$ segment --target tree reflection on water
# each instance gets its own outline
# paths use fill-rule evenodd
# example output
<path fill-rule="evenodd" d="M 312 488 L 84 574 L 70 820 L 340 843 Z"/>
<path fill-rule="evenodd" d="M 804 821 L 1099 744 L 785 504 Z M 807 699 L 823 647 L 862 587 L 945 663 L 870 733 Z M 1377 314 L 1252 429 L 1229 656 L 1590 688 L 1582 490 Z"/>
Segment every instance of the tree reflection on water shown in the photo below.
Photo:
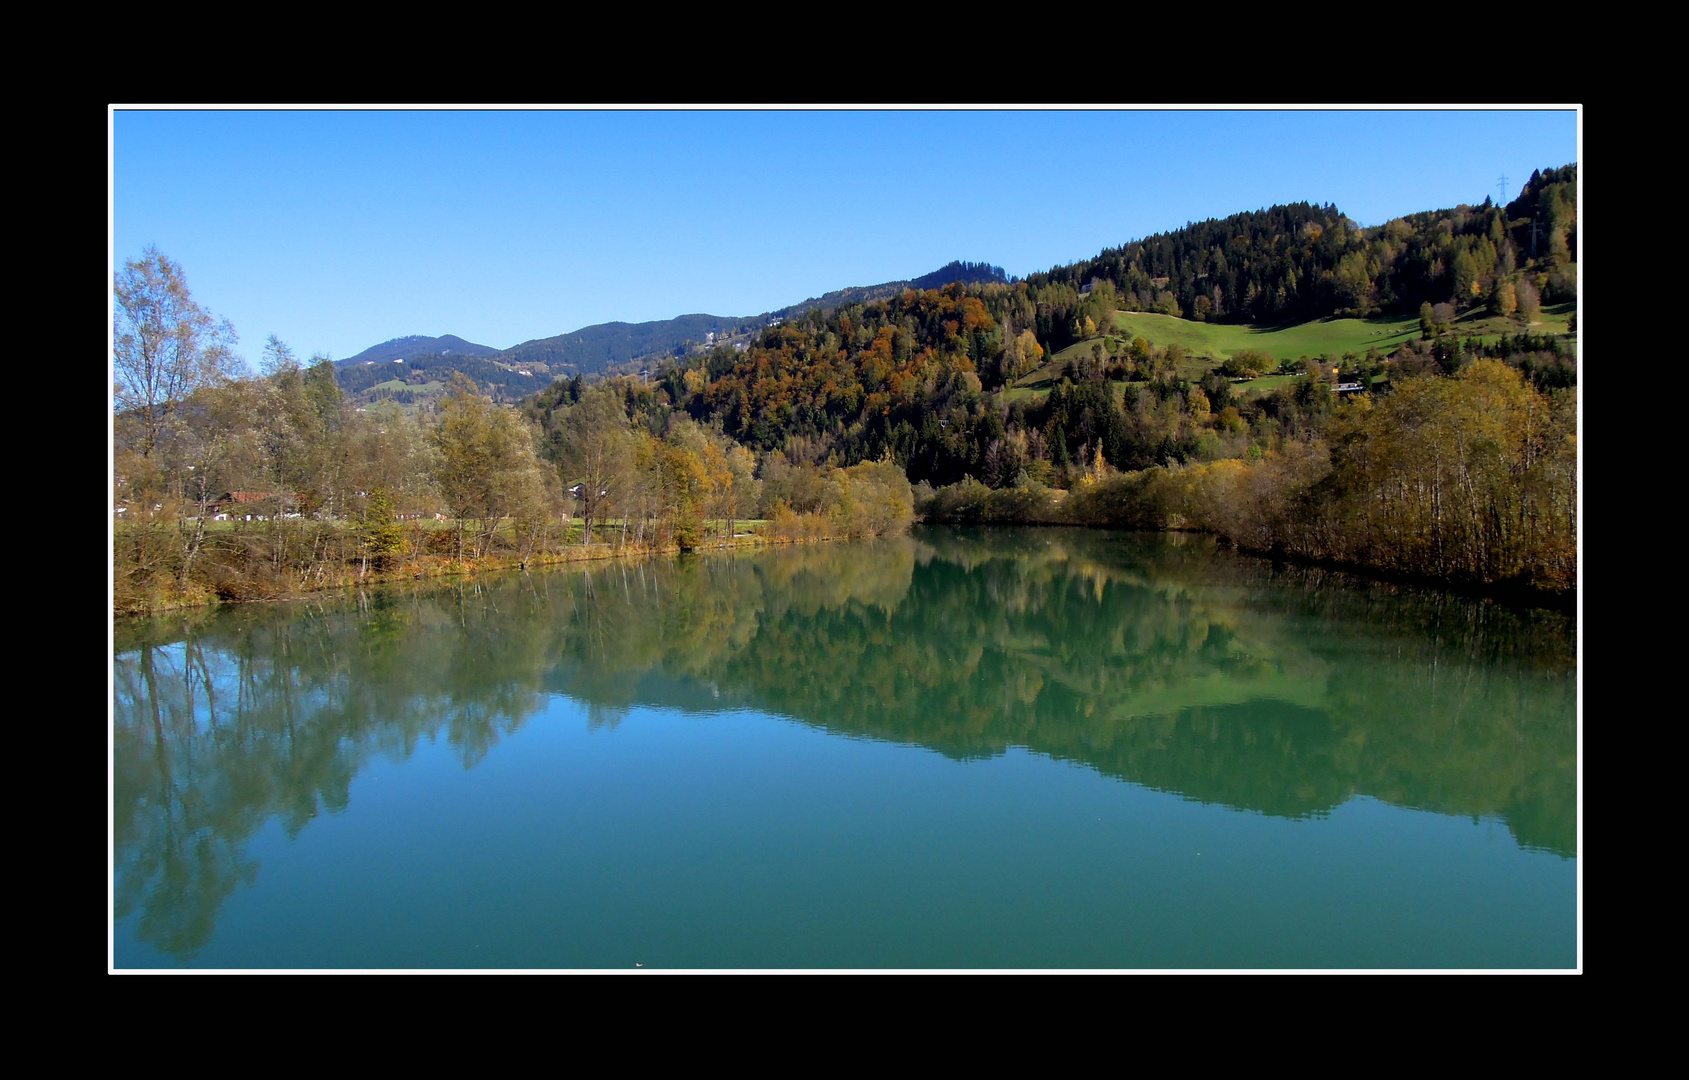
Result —
<path fill-rule="evenodd" d="M 1576 856 L 1575 677 L 1571 626 L 1564 616 L 1373 584 L 1226 554 L 1201 538 L 1031 529 L 925 530 L 911 538 L 571 568 L 433 588 L 397 589 L 281 606 L 252 606 L 123 624 L 117 627 L 113 742 L 116 917 L 138 916 L 139 937 L 181 959 L 208 943 L 220 905 L 260 869 L 243 850 L 257 829 L 275 818 L 292 837 L 318 815 L 346 807 L 353 779 L 371 759 L 406 760 L 422 739 L 444 738 L 471 769 L 558 693 L 586 703 L 590 724 L 612 726 L 637 704 L 705 713 L 739 707 L 780 714 L 833 732 L 926 747 L 960 760 L 988 758 L 1018 746 L 1181 797 L 1287 818 L 1324 814 L 1357 794 L 1438 813 L 1501 818 L 1522 846 Z"/>

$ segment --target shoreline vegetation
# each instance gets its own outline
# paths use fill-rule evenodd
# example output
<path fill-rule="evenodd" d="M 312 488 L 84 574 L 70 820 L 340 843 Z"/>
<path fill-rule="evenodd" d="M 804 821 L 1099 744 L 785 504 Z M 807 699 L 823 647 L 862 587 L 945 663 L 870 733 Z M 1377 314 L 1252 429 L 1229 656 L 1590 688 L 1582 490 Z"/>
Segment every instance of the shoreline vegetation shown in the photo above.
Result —
<path fill-rule="evenodd" d="M 1242 552 L 1535 606 L 1576 606 L 1576 393 L 1545 394 L 1505 362 L 1484 357 L 1451 375 L 1421 374 L 1339 404 L 1309 381 L 1291 391 L 1316 409 L 1320 421 L 1250 446 L 1241 457 L 1180 461 L 1123 471 L 1110 463 L 1110 436 L 1127 439 L 1125 415 L 1065 384 L 1052 393 L 1104 430 L 1052 485 L 1019 454 L 1013 481 L 985 484 L 970 475 L 937 488 L 891 456 L 840 467 L 800 440 L 759 457 L 724 432 L 676 411 L 640 412 L 626 380 L 577 388 L 538 424 L 489 400 L 461 375 L 432 418 L 413 418 L 390 406 L 359 413 L 347 407 L 320 363 L 307 371 L 283 363 L 265 379 L 233 380 L 199 392 L 193 420 L 167 427 L 156 454 L 120 457 L 122 501 L 113 533 L 113 614 L 143 614 L 216 603 L 286 599 L 324 590 L 591 559 L 902 534 L 913 524 L 1048 525 L 1207 533 Z"/>
<path fill-rule="evenodd" d="M 1367 394 L 1344 406 L 1319 432 L 1243 458 L 1158 466 L 1127 472 L 1112 470 L 1100 453 L 1069 491 L 1053 490 L 1023 475 L 1013 486 L 992 488 L 969 477 L 940 489 L 917 485 L 916 508 L 926 522 L 964 524 L 1043 524 L 1207 533 L 1249 554 L 1536 606 L 1575 608 L 1577 576 L 1577 452 L 1575 400 L 1570 394 L 1544 396 L 1499 361 L 1477 361 L 1453 377 L 1410 379 L 1376 402 Z"/>
<path fill-rule="evenodd" d="M 802 512 L 792 510 L 785 495 L 777 495 L 767 519 L 703 518 L 701 496 L 636 517 L 584 519 L 516 517 L 399 522 L 384 492 L 375 492 L 362 519 L 309 519 L 285 513 L 240 515 L 238 521 L 207 521 L 161 506 L 147 519 L 120 523 L 113 531 L 114 615 L 137 616 L 215 604 L 295 599 L 315 593 L 390 582 L 449 577 L 564 563 L 900 535 L 913 523 L 913 490 L 895 464 L 864 463 L 848 468 L 796 470 L 790 479 L 813 487 L 814 507 Z"/>
<path fill-rule="evenodd" d="M 150 591 L 114 597 L 114 616 L 143 617 L 174 611 L 234 603 L 257 603 L 297 600 L 323 593 L 386 585 L 588 562 L 659 557 L 682 553 L 679 543 L 632 545 L 610 541 L 582 545 L 579 523 L 559 525 L 559 533 L 572 528 L 572 536 L 541 544 L 525 555 L 519 549 L 511 522 L 504 522 L 505 540 L 478 557 L 431 554 L 429 549 L 441 547 L 438 537 L 450 538 L 450 525 L 439 530 L 414 529 L 404 542 L 418 554 L 390 557 L 380 565 L 360 566 L 358 538 L 352 525 L 293 525 L 297 535 L 285 540 L 274 532 L 252 530 L 215 545 L 229 561 L 202 563 L 209 568 L 185 583 L 173 576 Z M 689 551 L 710 552 L 827 541 L 835 538 L 824 532 L 775 535 L 764 520 L 738 523 L 754 531 L 711 536 Z M 253 573 L 255 558 L 262 559 L 261 549 L 309 547 L 318 552 L 353 551 L 331 568 L 329 561 L 291 567 L 291 573 Z M 121 560 L 123 550 L 149 542 L 135 530 L 119 528 L 115 543 Z"/>
<path fill-rule="evenodd" d="M 428 553 L 430 530 L 413 525 L 405 547 L 421 553 L 374 568 L 349 560 L 332 572 L 321 566 L 307 568 L 290 582 L 249 580 L 224 569 L 188 586 L 162 589 L 114 604 L 115 617 L 138 618 L 232 603 L 257 603 L 299 600 L 326 593 L 577 563 L 655 558 L 690 553 L 707 553 L 902 535 L 914 525 L 953 525 L 1014 528 L 1037 526 L 1139 532 L 1184 533 L 1212 537 L 1219 545 L 1253 557 L 1400 586 L 1474 597 L 1521 608 L 1534 607 L 1576 612 L 1576 588 L 1553 589 L 1524 578 L 1489 582 L 1473 576 L 1440 576 L 1335 557 L 1253 545 L 1209 528 L 1195 527 L 1179 515 L 1166 515 L 1158 522 L 1141 516 L 1117 521 L 1087 520 L 1104 500 L 1120 496 L 1106 485 L 1071 501 L 1062 489 L 1018 489 L 1000 492 L 971 483 L 935 492 L 911 492 L 920 500 L 910 516 L 879 532 L 836 530 L 826 514 L 797 515 L 783 507 L 778 519 L 739 522 L 748 531 L 726 536 L 721 522 L 705 523 L 709 535 L 695 547 L 632 545 L 614 540 L 583 546 L 579 524 L 561 523 L 557 540 L 523 556 L 513 538 L 482 556 L 463 559 Z M 1168 477 L 1118 477 L 1114 484 L 1151 489 Z M 276 536 L 249 533 L 246 539 L 273 545 Z M 336 545 L 318 536 L 311 547 L 331 551 Z M 605 522 L 612 537 L 624 531 L 624 522 Z M 433 537 L 450 536 L 451 522 L 431 533 Z M 341 537 L 343 547 L 356 538 Z M 513 522 L 505 530 L 514 537 Z M 141 542 L 131 534 L 127 543 Z"/>

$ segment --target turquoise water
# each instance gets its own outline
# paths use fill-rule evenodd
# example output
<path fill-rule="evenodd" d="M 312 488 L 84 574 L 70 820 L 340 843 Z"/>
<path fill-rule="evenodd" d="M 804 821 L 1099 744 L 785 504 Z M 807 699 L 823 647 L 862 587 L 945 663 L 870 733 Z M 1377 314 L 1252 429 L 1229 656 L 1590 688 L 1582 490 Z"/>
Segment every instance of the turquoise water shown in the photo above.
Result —
<path fill-rule="evenodd" d="M 1572 628 L 1566 618 L 1285 568 L 1220 552 L 1198 538 L 1035 529 L 921 530 L 912 539 L 613 564 L 118 625 L 114 679 L 114 959 L 117 967 L 315 968 L 1572 967 L 1576 958 L 1576 718 Z"/>

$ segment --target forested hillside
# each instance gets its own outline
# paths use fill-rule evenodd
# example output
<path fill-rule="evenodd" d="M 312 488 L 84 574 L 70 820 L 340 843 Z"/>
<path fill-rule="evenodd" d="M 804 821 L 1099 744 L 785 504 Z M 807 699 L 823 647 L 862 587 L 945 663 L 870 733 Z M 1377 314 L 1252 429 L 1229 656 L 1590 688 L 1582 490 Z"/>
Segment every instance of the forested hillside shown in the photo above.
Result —
<path fill-rule="evenodd" d="M 557 336 L 521 343 L 503 352 L 499 359 L 523 365 L 543 364 L 571 374 L 576 372 L 591 374 L 638 358 L 669 354 L 688 342 L 702 343 L 708 335 L 729 336 L 766 321 L 759 317 L 741 318 L 692 313 L 668 320 L 634 324 L 619 322 L 599 324 Z"/>
<path fill-rule="evenodd" d="M 877 285 L 836 290 L 769 313 L 770 317 L 783 320 L 807 314 L 816 309 L 828 311 L 841 306 L 891 298 L 911 288 L 918 291 L 940 288 L 951 283 L 976 284 L 995 282 L 1006 283 L 1012 280 L 1000 267 L 981 262 L 953 261 L 940 269 L 913 279 L 888 282 Z"/>
<path fill-rule="evenodd" d="M 371 347 L 350 358 L 336 362 L 336 367 L 349 368 L 373 362 L 388 362 L 398 359 L 408 359 L 424 355 L 453 355 L 484 358 L 496 356 L 501 350 L 467 341 L 454 335 L 435 337 L 413 335 L 393 339 Z"/>
<path fill-rule="evenodd" d="M 1042 520 L 1210 528 L 1251 547 L 1477 580 L 1528 580 L 1548 589 L 1570 586 L 1575 545 L 1575 317 L 1567 334 L 1544 327 L 1541 297 L 1574 294 L 1575 183 L 1571 167 L 1536 174 L 1507 209 L 1460 207 L 1358 231 L 1328 209 L 1284 207 L 1195 226 L 1019 283 L 958 284 L 823 310 L 763 330 L 744 351 L 724 348 L 660 366 L 648 409 L 686 415 L 766 457 L 811 466 L 891 460 L 919 486 L 931 515 L 962 520 Z M 1144 298 L 1128 290 L 1144 268 L 1177 270 L 1229 249 L 1207 270 L 1250 282 L 1244 297 L 1300 279 L 1303 310 L 1357 313 L 1328 307 L 1345 266 L 1379 266 L 1359 295 L 1369 305 L 1419 306 L 1419 336 L 1403 346 L 1281 359 L 1242 350 L 1224 360 L 1118 333 L 1118 314 Z M 580 389 L 559 383 L 532 401 L 530 415 L 552 429 Z M 1014 385 L 1060 350 L 1066 358 L 1039 390 Z M 1016 492 L 995 501 L 943 497 L 948 487 Z M 1095 485 L 1116 497 L 1065 502 L 1065 494 Z M 1155 486 L 1150 472 L 1186 474 L 1190 483 Z M 1538 221 L 1536 255 L 1529 246 L 1532 216 Z M 1113 266 L 1121 284 L 1094 273 Z"/>
<path fill-rule="evenodd" d="M 656 551 L 730 540 L 747 517 L 783 539 L 897 533 L 918 513 L 933 521 L 1014 521 L 1208 530 L 1253 550 L 1472 583 L 1563 594 L 1577 585 L 1576 167 L 1538 172 L 1509 206 L 1455 207 L 1359 230 L 1330 207 L 1286 206 L 1192 226 L 1017 282 L 979 263 L 962 268 L 979 278 L 765 320 L 730 343 L 654 363 L 646 376 L 585 379 L 475 357 L 476 378 L 424 357 L 343 369 L 298 363 L 275 341 L 264 378 L 235 378 L 211 317 L 189 301 L 179 268 L 153 251 L 118 275 L 118 602 L 139 609 L 188 596 L 267 596 L 434 558 L 459 564 L 503 552 L 524 564 L 568 544 Z M 1356 346 L 1294 357 L 1235 347 L 1225 357 L 1123 331 L 1147 304 L 1191 327 L 1266 317 L 1398 315 L 1375 323 L 1386 348 Z M 388 406 L 360 406 L 345 396 L 347 372 L 399 368 L 366 392 L 387 394 Z M 179 378 L 163 383 L 147 374 L 162 342 L 175 342 Z M 206 529 L 217 510 L 241 520 L 231 535 Z M 418 516 L 450 520 L 447 532 L 398 523 Z"/>
<path fill-rule="evenodd" d="M 382 361 L 366 361 L 336 370 L 336 377 L 343 391 L 363 404 L 387 402 L 403 405 L 415 405 L 429 401 L 443 391 L 456 373 L 472 379 L 496 400 L 510 403 L 532 394 L 556 377 L 545 364 L 520 365 L 505 360 L 501 353 L 495 358 L 462 355 L 455 353 L 414 353 L 410 356 Z"/>
<path fill-rule="evenodd" d="M 1331 316 L 1417 311 L 1422 304 L 1489 304 L 1501 312 L 1531 302 L 1555 303 L 1574 299 L 1577 240 L 1576 165 L 1534 172 L 1518 196 L 1503 208 L 1490 203 L 1412 214 L 1363 230 L 1334 207 L 1299 203 L 1207 221 L 1100 252 L 1097 257 L 1027 278 L 1035 290 L 1054 284 L 1078 288 L 1097 280 L 1114 286 L 1122 311 L 1156 311 L 1201 321 L 1289 323 Z M 1040 337 L 1060 349 L 1072 340 L 1071 327 L 1040 327 Z"/>

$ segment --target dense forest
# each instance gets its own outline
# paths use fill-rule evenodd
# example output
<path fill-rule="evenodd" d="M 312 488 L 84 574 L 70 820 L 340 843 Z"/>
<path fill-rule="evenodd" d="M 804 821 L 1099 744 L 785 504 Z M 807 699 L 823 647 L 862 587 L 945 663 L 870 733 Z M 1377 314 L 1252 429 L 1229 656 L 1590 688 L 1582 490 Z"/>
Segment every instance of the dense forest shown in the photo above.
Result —
<path fill-rule="evenodd" d="M 1525 284 L 1545 303 L 1576 299 L 1576 165 L 1534 172 L 1517 197 L 1502 208 L 1487 199 L 1480 205 L 1411 215 L 1363 230 L 1333 207 L 1299 203 L 1212 220 L 1101 252 L 1097 257 L 1028 277 L 1033 288 L 1107 281 L 1116 290 L 1123 310 L 1157 311 L 1198 320 L 1284 324 L 1335 315 L 1365 316 L 1382 311 L 1411 312 L 1428 302 L 1507 304 L 1501 293 Z"/>
<path fill-rule="evenodd" d="M 460 373 L 424 404 L 352 407 L 326 359 L 303 364 L 272 338 L 260 378 L 234 375 L 231 333 L 192 303 L 179 267 L 152 250 L 117 277 L 117 603 L 137 609 L 187 597 L 264 595 L 442 560 L 549 558 L 564 545 L 662 550 L 730 540 L 747 518 L 786 538 L 894 534 L 917 512 L 932 520 L 1037 522 L 1210 530 L 1247 549 L 1466 581 L 1561 592 L 1576 587 L 1576 344 L 1539 326 L 1543 304 L 1575 300 L 1576 174 L 1570 166 L 1535 173 L 1513 202 L 1417 214 L 1361 230 L 1330 207 L 1281 206 L 1190 226 L 1015 282 L 982 263 L 964 267 L 977 279 L 802 312 L 731 346 L 663 362 L 646 378 L 560 379 L 510 409 Z M 1121 332 L 1117 313 L 1148 310 L 1201 321 L 1287 322 L 1318 317 L 1418 312 L 1422 338 L 1385 355 L 1373 348 L 1280 361 L 1242 351 L 1222 361 Z M 1479 311 L 1504 323 L 1509 333 L 1460 336 L 1461 319 Z M 1014 384 L 1047 368 L 1047 391 Z M 1267 370 L 1287 376 L 1271 388 L 1248 384 Z"/>

